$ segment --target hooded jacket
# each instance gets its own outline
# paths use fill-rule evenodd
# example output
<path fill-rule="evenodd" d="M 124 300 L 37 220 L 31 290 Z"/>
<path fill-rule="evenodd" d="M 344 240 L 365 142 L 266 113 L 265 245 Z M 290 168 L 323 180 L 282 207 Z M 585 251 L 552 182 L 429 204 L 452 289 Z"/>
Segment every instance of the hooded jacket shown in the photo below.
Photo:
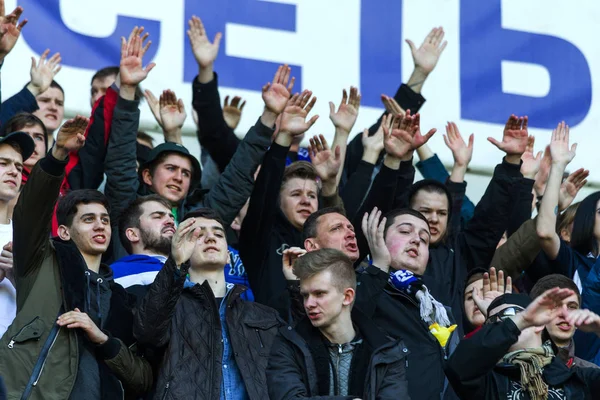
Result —
<path fill-rule="evenodd" d="M 267 370 L 269 396 L 270 400 L 283 400 L 303 398 L 328 397 L 331 384 L 331 360 L 322 335 L 318 329 L 312 326 L 309 319 L 305 318 L 297 324 L 295 330 L 290 326 L 280 328 L 280 332 L 273 346 Z M 368 318 L 356 309 L 352 309 L 352 321 L 360 341 L 355 347 L 349 374 L 348 396 L 335 396 L 334 399 L 349 399 L 360 398 L 364 400 L 409 399 L 405 367 L 406 358 L 409 352 L 401 341 L 389 339 L 371 323 Z"/>
<path fill-rule="evenodd" d="M 20 396 L 25 399 L 68 399 L 75 382 L 80 359 L 79 342 L 87 339 L 79 329 L 70 329 L 56 325 L 57 316 L 76 307 L 89 314 L 92 319 L 105 319 L 105 332 L 109 337 L 107 342 L 94 348 L 100 375 L 101 399 L 111 399 L 123 397 L 122 383 L 128 393 L 142 394 L 152 386 L 151 368 L 142 358 L 136 357 L 128 347 L 134 343 L 132 332 L 132 311 L 133 301 L 121 286 L 110 280 L 110 312 L 100 318 L 94 315 L 87 300 L 90 287 L 87 281 L 87 267 L 81 254 L 74 243 L 48 239 L 54 207 L 64 175 L 65 162 L 60 162 L 49 154 L 32 169 L 28 184 L 24 187 L 14 211 L 14 269 L 17 288 L 17 315 L 13 323 L 0 341 L 0 370 L 4 376 L 10 398 Z M 108 267 L 101 267 L 110 274 Z"/>
<path fill-rule="evenodd" d="M 520 368 L 511 364 L 498 363 L 514 343 L 516 343 L 521 332 L 510 318 L 498 323 L 486 325 L 470 338 L 462 341 L 458 346 L 446 366 L 446 373 L 455 391 L 461 399 L 468 400 L 472 399 L 505 400 L 520 381 Z M 567 399 L 589 400 L 595 399 L 600 391 L 600 369 L 595 368 L 567 367 L 559 357 L 554 357 L 552 362 L 543 369 L 543 378 L 551 390 L 563 389 Z"/>
<path fill-rule="evenodd" d="M 141 343 L 159 347 L 167 347 L 157 380 L 155 399 L 218 399 L 221 391 L 223 346 L 219 307 L 208 282 L 184 288 L 188 265 L 178 270 L 173 259 L 169 258 L 150 287 L 135 315 L 134 333 Z M 274 310 L 260 304 L 245 301 L 240 298 L 246 287 L 235 285 L 223 300 L 226 304 L 225 314 L 229 338 L 236 362 L 250 400 L 264 400 L 268 398 L 265 370 L 271 346 L 281 322 Z"/>

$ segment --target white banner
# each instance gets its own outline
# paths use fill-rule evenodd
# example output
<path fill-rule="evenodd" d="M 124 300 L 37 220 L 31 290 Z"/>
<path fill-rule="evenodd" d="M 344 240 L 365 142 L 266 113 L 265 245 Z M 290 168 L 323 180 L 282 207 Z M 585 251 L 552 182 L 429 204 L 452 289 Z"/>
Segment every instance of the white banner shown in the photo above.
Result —
<path fill-rule="evenodd" d="M 328 101 L 339 102 L 342 89 L 356 84 L 364 96 L 356 129 L 357 133 L 374 122 L 384 110 L 378 99 L 382 92 L 392 96 L 401 82 L 407 80 L 412 70 L 412 60 L 405 37 L 419 44 L 433 26 L 443 26 L 449 43 L 436 69 L 424 85 L 423 95 L 428 99 L 421 112 L 423 129 L 434 127 L 439 130 L 430 143 L 445 163 L 453 162 L 441 136 L 446 121 L 456 121 L 464 135 L 476 133 L 473 167 L 491 170 L 502 155 L 485 139 L 490 135 L 500 140 L 504 122 L 511 113 L 530 116 L 530 133 L 537 137 L 537 148 L 541 150 L 555 124 L 563 119 L 573 127 L 572 139 L 580 144 L 572 169 L 581 166 L 591 169 L 594 180 L 596 152 L 599 147 L 600 104 L 591 93 L 598 93 L 599 78 L 592 79 L 592 71 L 600 71 L 600 53 L 595 36 L 590 31 L 600 16 L 600 3 L 585 1 L 532 0 L 525 2 L 514 0 L 277 0 L 119 0 L 90 1 L 78 0 L 6 0 L 6 10 L 21 4 L 29 21 L 15 50 L 9 55 L 2 69 L 2 99 L 21 89 L 29 79 L 30 56 L 38 57 L 47 47 L 62 54 L 63 67 L 56 79 L 65 89 L 67 111 L 89 114 L 90 79 L 97 69 L 119 63 L 120 36 L 126 36 L 134 25 L 144 25 L 154 43 L 144 62 L 155 61 L 157 65 L 143 85 L 156 93 L 169 88 L 185 99 L 189 117 L 186 123 L 191 130 L 191 82 L 198 71 L 185 32 L 191 14 L 203 18 L 210 39 L 219 31 L 224 35 L 217 65 L 222 95 L 240 95 L 247 101 L 239 131 L 243 133 L 263 111 L 259 88 L 271 79 L 278 63 L 290 63 L 297 78 L 296 90 L 311 89 L 319 99 L 314 111 L 321 116 L 312 132 L 332 137 L 333 130 L 328 118 Z M 146 104 L 142 104 L 143 124 L 154 123 Z"/>

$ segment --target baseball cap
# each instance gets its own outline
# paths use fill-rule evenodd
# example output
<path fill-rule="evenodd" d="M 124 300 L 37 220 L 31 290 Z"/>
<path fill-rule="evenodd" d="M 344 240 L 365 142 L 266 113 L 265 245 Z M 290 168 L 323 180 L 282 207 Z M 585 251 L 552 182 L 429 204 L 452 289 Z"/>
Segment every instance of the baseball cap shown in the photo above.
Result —
<path fill-rule="evenodd" d="M 0 144 L 6 143 L 7 144 L 16 143 L 20 148 L 23 161 L 27 160 L 34 152 L 35 144 L 33 140 L 28 133 L 20 131 L 16 131 L 9 134 L 0 138 Z"/>
<path fill-rule="evenodd" d="M 192 155 L 190 153 L 187 148 L 180 144 L 171 142 L 165 142 L 155 147 L 149 152 L 147 160 L 139 168 L 139 174 L 141 175 L 143 170 L 148 169 L 162 153 L 174 153 L 179 154 L 189 159 L 192 165 L 192 177 L 190 187 L 191 190 L 199 185 L 201 178 L 201 168 L 198 160 Z"/>

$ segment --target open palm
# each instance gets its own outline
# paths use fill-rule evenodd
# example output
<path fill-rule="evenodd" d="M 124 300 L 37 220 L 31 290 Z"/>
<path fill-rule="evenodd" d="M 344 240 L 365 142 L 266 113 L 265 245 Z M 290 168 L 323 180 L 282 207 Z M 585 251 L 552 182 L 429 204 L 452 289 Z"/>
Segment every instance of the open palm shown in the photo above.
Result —
<path fill-rule="evenodd" d="M 201 19 L 196 16 L 192 16 L 188 23 L 190 28 L 187 32 L 195 59 L 201 67 L 205 68 L 211 65 L 215 61 L 219 51 L 220 43 L 222 36 L 221 32 L 216 34 L 213 43 L 209 40 L 202 22 Z"/>
<path fill-rule="evenodd" d="M 286 107 L 290 98 L 290 94 L 295 82 L 295 77 L 290 79 L 291 69 L 288 65 L 283 65 L 278 67 L 272 82 L 265 85 L 262 89 L 262 97 L 266 107 L 270 111 L 275 114 L 281 114 Z"/>
<path fill-rule="evenodd" d="M 322 181 L 327 181 L 333 179 L 335 179 L 340 169 L 342 163 L 339 146 L 336 146 L 335 151 L 331 150 L 324 136 L 320 135 L 310 139 L 309 154 L 310 159 L 318 174 Z"/>
<path fill-rule="evenodd" d="M 488 138 L 488 140 L 498 148 L 503 151 L 508 155 L 516 155 L 521 156 L 525 151 L 529 141 L 528 128 L 528 117 L 516 117 L 515 115 L 511 115 L 505 125 L 502 141 L 500 142 L 493 138 Z"/>
<path fill-rule="evenodd" d="M 18 24 L 18 21 L 23 11 L 23 8 L 19 6 L 8 15 L 5 14 L 4 0 L 0 1 L 0 56 L 6 56 L 14 47 L 20 35 L 22 29 L 28 21 L 24 20 Z"/>
<path fill-rule="evenodd" d="M 442 27 L 432 29 L 419 48 L 416 48 L 415 44 L 409 39 L 406 40 L 410 47 L 415 65 L 415 67 L 419 68 L 426 73 L 430 73 L 435 67 L 439 59 L 447 44 L 447 41 L 443 41 L 445 33 Z"/>

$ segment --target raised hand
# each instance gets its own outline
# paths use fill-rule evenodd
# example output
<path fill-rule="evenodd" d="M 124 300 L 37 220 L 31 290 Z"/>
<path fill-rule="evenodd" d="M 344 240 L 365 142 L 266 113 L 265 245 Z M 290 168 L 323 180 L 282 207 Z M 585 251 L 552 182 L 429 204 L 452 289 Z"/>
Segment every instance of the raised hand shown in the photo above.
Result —
<path fill-rule="evenodd" d="M 572 161 L 576 153 L 577 144 L 573 144 L 569 150 L 569 127 L 564 121 L 558 124 L 557 128 L 553 130 L 550 146 L 550 153 L 553 164 L 559 164 L 565 166 Z"/>
<path fill-rule="evenodd" d="M 329 102 L 330 112 L 330 118 L 336 129 L 336 130 L 340 130 L 344 133 L 349 134 L 356 121 L 360 105 L 361 97 L 356 87 L 350 87 L 350 97 L 344 88 L 342 99 L 337 111 L 335 111 L 335 106 L 333 102 Z"/>
<path fill-rule="evenodd" d="M 488 137 L 488 141 L 495 145 L 499 149 L 516 160 L 516 163 L 520 163 L 519 159 L 525 151 L 528 141 L 528 117 L 517 117 L 511 114 L 505 126 L 501 143 L 492 137 Z"/>
<path fill-rule="evenodd" d="M 188 22 L 189 28 L 187 31 L 187 35 L 190 41 L 190 42 L 194 56 L 198 64 L 202 68 L 206 68 L 213 65 L 219 51 L 220 43 L 222 36 L 220 32 L 216 34 L 212 43 L 208 38 L 203 24 L 200 18 L 194 15 Z"/>
<path fill-rule="evenodd" d="M 288 65 L 283 65 L 278 67 L 278 69 L 275 74 L 272 82 L 267 83 L 262 89 L 262 97 L 267 110 L 276 116 L 282 113 L 290 99 L 290 94 L 293 88 L 295 80 L 295 76 L 290 79 L 291 69 Z"/>
<path fill-rule="evenodd" d="M 523 311 L 515 316 L 510 317 L 521 330 L 534 326 L 544 326 L 546 325 L 563 312 L 562 301 L 575 293 L 569 289 L 560 289 L 559 287 L 548 290 L 538 297 Z"/>
<path fill-rule="evenodd" d="M 389 267 L 391 263 L 391 256 L 389 251 L 386 246 L 383 233 L 385 228 L 386 218 L 381 219 L 381 211 L 376 207 L 369 213 L 365 213 L 363 217 L 361 227 L 368 243 L 373 263 L 373 265 L 385 272 L 389 272 Z"/>
<path fill-rule="evenodd" d="M 454 122 L 449 122 L 446 126 L 446 134 L 443 136 L 445 144 L 449 147 L 452 152 L 455 165 L 463 166 L 467 166 L 471 160 L 473 151 L 474 134 L 470 134 L 468 145 L 464 141 L 457 126 Z"/>
<path fill-rule="evenodd" d="M 246 104 L 246 101 L 242 101 L 241 97 L 235 96 L 229 104 L 229 96 L 226 96 L 224 101 L 223 112 L 223 117 L 227 125 L 234 131 L 240 122 L 243 109 Z"/>
<path fill-rule="evenodd" d="M 318 136 L 315 136 L 309 140 L 310 144 L 308 148 L 309 155 L 311 162 L 315 168 L 318 175 L 323 182 L 333 181 L 334 182 L 342 164 L 339 145 L 335 149 L 333 152 L 329 147 L 327 142 L 323 134 Z"/>
<path fill-rule="evenodd" d="M 20 35 L 22 29 L 29 20 L 25 19 L 19 23 L 19 18 L 23 12 L 23 8 L 19 6 L 9 14 L 5 16 L 5 4 L 4 0 L 0 0 L 0 61 L 2 61 L 14 47 Z"/>
<path fill-rule="evenodd" d="M 568 323 L 574 326 L 578 329 L 584 332 L 593 332 L 600 336 L 600 316 L 589 310 L 585 309 L 573 310 L 569 310 L 565 305 L 563 308 L 563 315 Z"/>
<path fill-rule="evenodd" d="M 560 211 L 563 211 L 569 207 L 577 195 L 580 189 L 584 187 L 587 182 L 587 178 L 589 175 L 589 171 L 582 168 L 580 168 L 569 175 L 562 183 L 560 189 L 558 206 Z"/>
<path fill-rule="evenodd" d="M 179 269 L 181 265 L 189 260 L 192 255 L 201 232 L 199 228 L 194 228 L 195 218 L 189 218 L 180 223 L 173 237 L 171 244 L 171 256 L 175 262 L 178 269 Z"/>
<path fill-rule="evenodd" d="M 146 89 L 144 92 L 144 96 L 157 122 L 163 130 L 164 134 L 170 136 L 176 136 L 181 130 L 187 115 L 186 113 L 184 104 L 182 99 L 178 99 L 175 93 L 170 90 L 164 90 L 158 99 L 156 97 L 150 90 Z M 169 142 L 173 142 L 173 140 L 165 140 Z M 178 143 L 182 141 L 174 141 Z"/>
<path fill-rule="evenodd" d="M 387 113 L 395 115 L 403 115 L 405 114 L 405 110 L 401 108 L 394 98 L 383 94 L 381 96 L 381 100 L 385 108 Z"/>
<path fill-rule="evenodd" d="M 108 340 L 108 336 L 103 332 L 98 327 L 92 320 L 87 313 L 83 313 L 77 307 L 74 310 L 60 315 L 57 320 L 57 324 L 62 327 L 65 326 L 69 329 L 77 328 L 82 329 L 90 341 L 94 344 L 99 345 L 104 343 Z"/>
<path fill-rule="evenodd" d="M 89 119 L 79 115 L 74 118 L 67 120 L 61 127 L 59 131 L 51 154 L 57 159 L 64 160 L 70 152 L 77 152 L 85 145 L 85 133 L 89 123 Z"/>
<path fill-rule="evenodd" d="M 445 33 L 442 26 L 432 29 L 419 48 L 418 49 L 410 39 L 406 39 L 406 42 L 410 47 L 416 69 L 418 69 L 427 76 L 434 69 L 442 53 L 447 45 L 447 41 L 443 40 Z"/>
<path fill-rule="evenodd" d="M 522 162 L 520 171 L 525 178 L 531 179 L 535 179 L 535 178 L 539 171 L 542 159 L 542 151 L 538 152 L 534 157 L 534 150 L 535 136 L 529 136 L 527 145 L 524 153 L 522 154 L 521 159 Z"/>
<path fill-rule="evenodd" d="M 175 93 L 170 90 L 164 90 L 159 99 L 160 115 L 162 122 L 162 126 L 165 133 L 173 133 L 181 130 L 187 115 L 184 106 L 183 99 L 178 99 Z"/>
<path fill-rule="evenodd" d="M 316 102 L 317 98 L 312 96 L 312 91 L 305 90 L 300 94 L 295 94 L 288 102 L 281 116 L 279 132 L 278 137 L 288 136 L 290 138 L 304 134 L 318 119 L 318 115 L 313 116 L 310 120 L 306 121 L 308 115 Z"/>
<path fill-rule="evenodd" d="M 39 95 L 48 89 L 56 74 L 60 71 L 61 67 L 59 64 L 61 61 L 60 53 L 56 53 L 48 59 L 47 58 L 51 50 L 47 49 L 42 54 L 37 64 L 34 57 L 31 58 L 32 61 L 30 73 L 30 82 L 27 86 L 28 90 L 35 96 Z"/>
<path fill-rule="evenodd" d="M 135 26 L 127 40 L 122 36 L 121 41 L 120 81 L 122 89 L 125 86 L 135 87 L 145 79 L 150 71 L 155 67 L 156 63 L 150 63 L 144 69 L 142 63 L 144 54 L 151 45 L 151 41 L 145 42 L 149 35 L 147 32 L 142 36 L 144 28 Z"/>
<path fill-rule="evenodd" d="M 381 152 L 384 148 L 384 141 L 383 122 L 373 136 L 369 136 L 369 129 L 364 129 L 362 134 L 363 154 L 362 160 L 370 163 L 371 164 L 375 164 L 378 160 Z"/>
<path fill-rule="evenodd" d="M 549 146 L 546 146 L 543 156 L 540 163 L 540 167 L 538 172 L 535 178 L 534 188 L 538 196 L 542 196 L 545 191 L 547 181 L 549 176 L 552 160 Z"/>
<path fill-rule="evenodd" d="M 404 116 L 400 115 L 394 116 L 390 115 L 384 116 L 382 122 L 384 137 L 384 147 L 388 155 L 401 159 L 409 154 L 414 150 L 426 143 L 433 135 L 437 129 L 431 129 L 427 134 L 423 136 L 420 131 L 420 114 L 411 115 L 409 109 Z"/>
<path fill-rule="evenodd" d="M 282 270 L 285 278 L 290 281 L 294 280 L 298 280 L 293 271 L 294 262 L 300 257 L 306 254 L 308 252 L 302 248 L 296 247 L 292 247 L 283 251 L 282 260 Z"/>
<path fill-rule="evenodd" d="M 510 276 L 506 277 L 506 282 L 505 284 L 504 273 L 501 269 L 498 273 L 495 268 L 491 266 L 489 272 L 484 273 L 483 280 L 483 286 L 481 294 L 475 286 L 472 294 L 474 302 L 485 318 L 487 318 L 487 313 L 489 306 L 493 301 L 496 298 L 506 293 L 512 293 L 512 280 Z"/>

